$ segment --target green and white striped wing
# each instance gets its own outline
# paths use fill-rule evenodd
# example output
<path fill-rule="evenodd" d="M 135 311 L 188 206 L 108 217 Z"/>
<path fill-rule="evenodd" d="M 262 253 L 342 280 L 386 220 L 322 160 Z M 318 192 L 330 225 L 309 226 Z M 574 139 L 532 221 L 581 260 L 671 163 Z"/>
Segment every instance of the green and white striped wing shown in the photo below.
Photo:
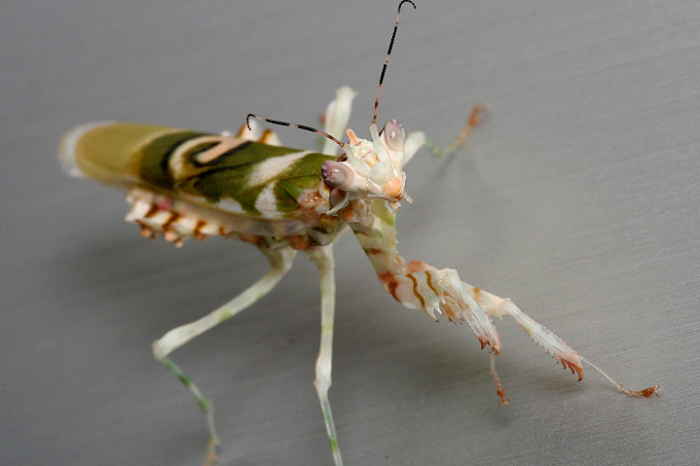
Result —
<path fill-rule="evenodd" d="M 321 164 L 335 157 L 319 153 L 269 145 L 232 137 L 160 126 L 129 123 L 100 122 L 79 126 L 66 133 L 61 141 L 59 157 L 66 171 L 72 175 L 88 177 L 103 183 L 128 188 L 140 185 L 190 201 L 198 202 L 227 212 L 265 218 L 295 218 L 299 209 L 298 201 L 306 190 L 314 190 L 318 187 Z"/>
<path fill-rule="evenodd" d="M 286 236 L 313 226 L 314 220 L 301 207 L 300 203 L 305 193 L 313 192 L 318 188 L 322 163 L 335 157 L 319 153 L 269 145 L 239 138 L 161 126 L 113 122 L 98 122 L 79 126 L 67 132 L 62 138 L 59 150 L 59 158 L 65 170 L 72 175 L 91 178 L 103 183 L 135 192 L 148 191 L 169 198 L 173 201 L 199 208 L 197 214 L 206 218 L 216 217 L 216 224 L 225 223 L 230 231 L 271 236 Z"/>

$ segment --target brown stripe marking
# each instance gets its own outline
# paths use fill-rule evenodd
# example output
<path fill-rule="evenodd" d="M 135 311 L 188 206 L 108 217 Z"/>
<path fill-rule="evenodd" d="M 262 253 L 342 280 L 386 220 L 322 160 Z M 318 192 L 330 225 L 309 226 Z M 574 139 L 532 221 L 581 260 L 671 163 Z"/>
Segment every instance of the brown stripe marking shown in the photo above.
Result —
<path fill-rule="evenodd" d="M 427 278 L 426 282 L 429 287 L 434 293 L 435 295 L 439 297 L 439 294 L 436 288 L 433 286 L 432 282 L 433 278 L 432 275 L 429 270 L 426 270 L 425 272 L 428 279 Z"/>
<path fill-rule="evenodd" d="M 159 210 L 155 203 L 151 203 L 148 211 L 145 213 L 144 218 L 150 218 L 154 216 L 158 211 Z"/>
<path fill-rule="evenodd" d="M 406 276 L 411 279 L 413 283 L 412 289 L 414 294 L 418 299 L 422 308 L 424 309 L 425 307 L 425 301 L 418 291 L 417 286 L 418 288 L 418 283 L 417 279 L 412 275 L 414 274 L 410 274 Z"/>
<path fill-rule="evenodd" d="M 370 248 L 365 248 L 364 250 L 367 255 L 379 255 L 384 254 L 384 250 L 378 248 L 368 247 Z"/>
<path fill-rule="evenodd" d="M 202 220 L 198 220 L 193 231 L 193 235 L 197 240 L 201 241 L 207 238 L 207 235 L 203 233 L 201 231 L 207 224 L 206 222 Z"/>
<path fill-rule="evenodd" d="M 181 216 L 180 214 L 175 212 L 170 212 L 170 216 L 166 222 L 162 225 L 163 229 L 164 230 L 169 229 L 172 224 L 178 220 Z"/>
<path fill-rule="evenodd" d="M 399 285 L 394 275 L 390 273 L 384 273 L 382 274 L 378 274 L 378 277 L 384 286 L 385 290 L 391 294 L 396 301 L 401 302 L 396 294 L 396 289 Z"/>
<path fill-rule="evenodd" d="M 480 297 L 481 289 L 477 287 L 473 287 L 474 299 L 478 304 Z"/>
<path fill-rule="evenodd" d="M 396 294 L 396 289 L 398 286 L 398 282 L 396 282 L 393 278 L 388 284 L 389 289 L 390 293 L 395 300 L 399 302 L 401 302 L 400 301 Z"/>

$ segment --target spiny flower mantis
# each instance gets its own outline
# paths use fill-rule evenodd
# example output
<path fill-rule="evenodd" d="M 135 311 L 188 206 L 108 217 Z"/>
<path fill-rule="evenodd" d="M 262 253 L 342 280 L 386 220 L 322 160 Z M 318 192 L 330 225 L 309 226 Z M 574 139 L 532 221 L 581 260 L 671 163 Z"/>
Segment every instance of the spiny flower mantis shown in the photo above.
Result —
<path fill-rule="evenodd" d="M 214 424 L 212 405 L 194 382 L 170 359 L 170 353 L 215 326 L 242 311 L 270 292 L 289 270 L 298 251 L 306 253 L 319 270 L 321 285 L 321 342 L 314 383 L 319 398 L 335 465 L 343 465 L 328 395 L 331 379 L 332 346 L 335 299 L 333 244 L 343 230 L 349 228 L 368 257 L 384 290 L 405 307 L 424 310 L 432 320 L 444 315 L 451 323 L 468 323 L 483 348 L 489 345 L 491 370 L 502 405 L 508 402 L 495 365 L 495 358 L 501 351 L 501 342 L 491 317 L 511 316 L 534 341 L 581 380 L 584 361 L 603 374 L 619 390 L 632 397 L 647 397 L 657 394 L 657 385 L 637 392 L 619 384 L 543 326 L 522 312 L 510 299 L 496 296 L 461 280 L 455 269 L 440 269 L 419 260 L 405 261 L 396 248 L 396 215 L 402 200 L 407 199 L 405 166 L 424 144 L 434 153 L 453 152 L 466 141 L 468 133 L 479 121 L 485 107 L 477 104 L 455 142 L 446 151 L 440 151 L 419 132 L 407 134 L 396 120 L 389 120 L 381 131 L 376 126 L 379 98 L 398 27 L 401 6 L 411 0 L 400 1 L 394 28 L 379 80 L 369 139 L 360 138 L 350 129 L 346 129 L 347 143 L 339 140 L 347 124 L 354 93 L 349 87 L 340 88 L 326 110 L 324 130 L 265 118 L 250 113 L 238 134 L 215 134 L 143 124 L 100 122 L 75 127 L 63 136 L 58 155 L 67 172 L 125 189 L 131 208 L 125 219 L 138 225 L 144 238 L 161 235 L 179 247 L 188 238 L 202 240 L 210 236 L 234 237 L 258 247 L 270 264 L 271 270 L 234 299 L 195 322 L 175 328 L 153 343 L 153 356 L 179 378 L 195 397 L 206 417 L 209 436 L 206 464 L 214 464 L 219 441 Z M 327 138 L 321 152 L 285 148 L 271 130 L 261 131 L 255 120 L 311 131 Z M 335 155 L 339 146 L 344 153 Z"/>

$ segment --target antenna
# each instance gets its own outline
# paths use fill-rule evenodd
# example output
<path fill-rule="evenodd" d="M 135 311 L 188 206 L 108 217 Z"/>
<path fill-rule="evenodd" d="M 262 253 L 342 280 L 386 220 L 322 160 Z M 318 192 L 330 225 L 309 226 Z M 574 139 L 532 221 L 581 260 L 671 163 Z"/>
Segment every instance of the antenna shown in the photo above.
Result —
<path fill-rule="evenodd" d="M 401 6 L 405 3 L 410 3 L 416 10 L 416 5 L 410 0 L 402 0 L 399 4 L 397 11 L 397 15 L 392 35 L 390 41 L 387 53 L 382 69 L 379 82 L 374 108 L 374 114 L 372 122 L 372 125 L 376 125 L 379 100 L 380 95 L 388 63 L 393 47 L 394 42 L 397 32 L 399 22 Z"/>
<path fill-rule="evenodd" d="M 249 122 L 250 118 L 254 118 L 261 121 L 273 124 L 295 128 L 304 130 L 312 132 L 320 135 L 333 141 L 342 148 L 344 148 L 345 144 L 330 134 L 315 128 L 305 125 L 292 123 L 278 120 L 268 119 L 251 113 L 246 116 L 246 124 L 249 130 L 251 128 Z M 403 0 L 408 1 L 410 0 Z"/>

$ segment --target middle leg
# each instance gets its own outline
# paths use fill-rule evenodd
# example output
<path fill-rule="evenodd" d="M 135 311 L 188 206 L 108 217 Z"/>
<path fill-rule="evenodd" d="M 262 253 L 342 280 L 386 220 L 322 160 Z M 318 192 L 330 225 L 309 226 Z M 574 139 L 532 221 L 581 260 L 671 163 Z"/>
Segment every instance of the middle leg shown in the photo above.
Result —
<path fill-rule="evenodd" d="M 319 269 L 321 286 L 321 342 L 315 370 L 316 376 L 314 383 L 319 398 L 334 461 L 336 466 L 342 466 L 343 462 L 340 452 L 330 404 L 328 397 L 328 391 L 331 385 L 332 353 L 333 328 L 334 324 L 335 291 L 334 264 L 331 245 L 306 251 L 310 258 Z"/>

